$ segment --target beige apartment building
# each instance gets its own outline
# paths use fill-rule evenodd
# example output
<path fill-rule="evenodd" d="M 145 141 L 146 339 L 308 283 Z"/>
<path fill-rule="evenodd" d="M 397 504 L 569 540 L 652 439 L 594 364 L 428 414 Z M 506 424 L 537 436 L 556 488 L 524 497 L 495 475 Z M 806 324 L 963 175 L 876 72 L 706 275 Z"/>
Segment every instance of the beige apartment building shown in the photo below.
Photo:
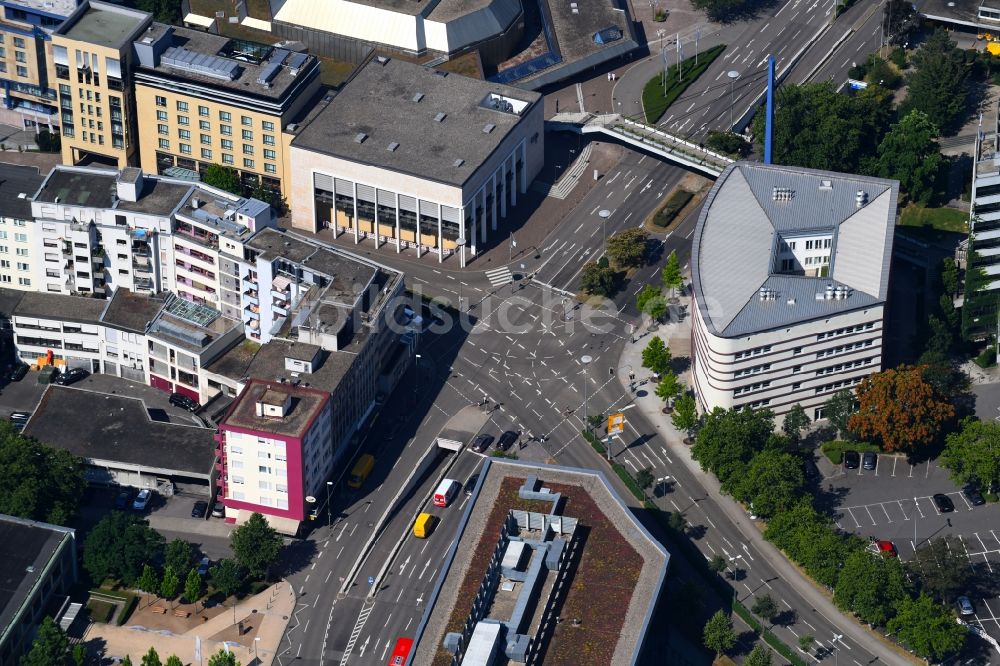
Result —
<path fill-rule="evenodd" d="M 139 149 L 139 138 L 136 131 L 132 82 L 129 73 L 133 55 L 132 42 L 152 24 L 151 16 L 145 13 L 102 2 L 85 0 L 52 35 L 52 54 L 50 78 L 57 86 L 62 118 L 62 158 L 64 164 L 102 164 L 120 168 L 137 164 Z"/>

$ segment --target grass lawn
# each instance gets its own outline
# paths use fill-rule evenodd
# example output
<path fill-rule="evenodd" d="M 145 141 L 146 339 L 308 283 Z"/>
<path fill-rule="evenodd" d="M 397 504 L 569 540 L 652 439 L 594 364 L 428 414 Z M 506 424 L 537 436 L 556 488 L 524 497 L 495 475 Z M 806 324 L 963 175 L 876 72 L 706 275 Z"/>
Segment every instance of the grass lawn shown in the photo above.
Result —
<path fill-rule="evenodd" d="M 900 217 L 901 226 L 918 227 L 928 227 L 940 231 L 968 234 L 968 212 L 952 208 L 929 208 L 911 203 L 904 208 Z"/>
<path fill-rule="evenodd" d="M 727 45 L 719 45 L 686 59 L 682 63 L 682 80 L 678 81 L 678 73 L 676 64 L 669 67 L 666 74 L 668 81 L 665 90 L 661 73 L 655 76 L 648 81 L 643 90 L 642 100 L 646 123 L 655 123 L 660 119 L 667 109 L 686 89 L 690 84 L 694 82 L 725 49 Z M 699 64 L 694 64 L 696 56 Z"/>
<path fill-rule="evenodd" d="M 91 599 L 87 604 L 87 608 L 91 618 L 94 622 L 105 623 L 109 622 L 115 610 L 115 605 L 107 602 L 95 599 Z"/>

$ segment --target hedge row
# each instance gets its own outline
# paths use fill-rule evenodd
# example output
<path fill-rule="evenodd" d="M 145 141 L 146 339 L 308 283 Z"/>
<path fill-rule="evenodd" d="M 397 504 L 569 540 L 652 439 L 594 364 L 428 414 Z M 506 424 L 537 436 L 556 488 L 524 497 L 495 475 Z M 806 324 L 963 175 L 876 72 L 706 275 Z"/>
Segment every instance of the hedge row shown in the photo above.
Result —
<path fill-rule="evenodd" d="M 727 45 L 719 45 L 684 60 L 681 64 L 682 80 L 678 81 L 678 68 L 676 64 L 669 67 L 665 74 L 661 72 L 649 80 L 643 89 L 642 100 L 645 117 L 647 123 L 655 124 L 665 112 L 668 107 L 698 78 L 725 49 Z M 698 60 L 698 65 L 693 64 L 696 56 Z M 668 79 L 664 85 L 663 75 Z"/>
<path fill-rule="evenodd" d="M 825 443 L 821 445 L 821 450 L 833 464 L 842 464 L 844 452 L 849 451 L 855 451 L 861 453 L 871 452 L 880 454 L 881 450 L 877 445 L 865 442 L 853 442 L 838 440 L 834 440 Z"/>
<path fill-rule="evenodd" d="M 654 224 L 660 227 L 666 227 L 673 221 L 676 216 L 688 203 L 695 194 L 683 189 L 678 189 L 669 197 L 665 204 L 655 215 L 653 220 Z"/>

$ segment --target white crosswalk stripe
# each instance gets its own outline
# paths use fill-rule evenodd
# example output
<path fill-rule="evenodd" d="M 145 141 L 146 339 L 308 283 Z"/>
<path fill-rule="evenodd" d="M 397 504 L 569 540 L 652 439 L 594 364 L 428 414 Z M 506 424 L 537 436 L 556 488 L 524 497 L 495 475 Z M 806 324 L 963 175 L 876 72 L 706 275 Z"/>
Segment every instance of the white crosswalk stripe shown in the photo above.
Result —
<path fill-rule="evenodd" d="M 508 268 L 505 267 L 501 268 L 486 271 L 486 275 L 493 287 L 497 287 L 511 282 L 513 277 L 511 272 Z"/>

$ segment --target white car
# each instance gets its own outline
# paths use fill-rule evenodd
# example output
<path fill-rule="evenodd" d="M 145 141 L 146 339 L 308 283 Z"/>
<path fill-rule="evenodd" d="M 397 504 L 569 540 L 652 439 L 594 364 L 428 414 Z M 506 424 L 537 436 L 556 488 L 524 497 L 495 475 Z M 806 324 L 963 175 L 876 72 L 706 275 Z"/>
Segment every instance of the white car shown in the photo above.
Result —
<path fill-rule="evenodd" d="M 152 492 L 149 488 L 140 490 L 140 491 L 133 503 L 132 507 L 134 511 L 145 511 L 152 496 Z"/>
<path fill-rule="evenodd" d="M 964 616 L 972 615 L 975 613 L 974 608 L 969 598 L 965 596 L 959 596 L 956 601 L 960 614 Z"/>

